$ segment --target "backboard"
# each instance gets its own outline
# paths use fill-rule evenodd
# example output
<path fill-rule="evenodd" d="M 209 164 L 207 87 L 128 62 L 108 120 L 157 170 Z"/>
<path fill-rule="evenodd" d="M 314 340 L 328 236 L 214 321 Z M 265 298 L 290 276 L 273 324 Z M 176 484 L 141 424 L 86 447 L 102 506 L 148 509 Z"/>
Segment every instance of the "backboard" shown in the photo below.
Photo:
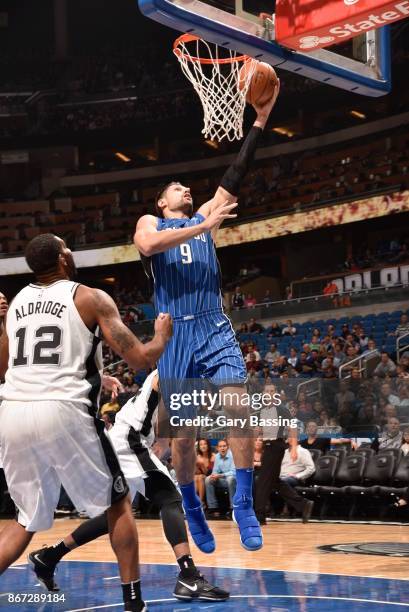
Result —
<path fill-rule="evenodd" d="M 391 70 L 389 26 L 369 31 L 354 38 L 349 43 L 303 53 L 291 50 L 280 45 L 275 40 L 274 14 L 270 10 L 275 6 L 272 0 L 138 0 L 139 6 L 143 14 L 179 32 L 191 33 L 217 45 L 238 51 L 282 69 L 355 93 L 375 97 L 387 94 L 390 90 Z"/>

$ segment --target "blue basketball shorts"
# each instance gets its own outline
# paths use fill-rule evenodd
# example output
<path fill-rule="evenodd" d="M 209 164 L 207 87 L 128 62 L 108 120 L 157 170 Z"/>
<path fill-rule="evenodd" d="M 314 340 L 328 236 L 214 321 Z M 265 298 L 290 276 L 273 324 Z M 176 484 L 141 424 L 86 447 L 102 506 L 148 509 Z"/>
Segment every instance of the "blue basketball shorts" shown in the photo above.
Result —
<path fill-rule="evenodd" d="M 203 380 L 209 381 L 218 387 L 243 385 L 247 378 L 247 372 L 242 354 L 230 321 L 222 310 L 217 309 L 194 315 L 174 318 L 174 324 L 173 335 L 158 363 L 159 378 L 162 396 L 166 407 L 170 408 L 170 395 L 177 393 L 189 393 L 198 387 L 203 387 Z"/>

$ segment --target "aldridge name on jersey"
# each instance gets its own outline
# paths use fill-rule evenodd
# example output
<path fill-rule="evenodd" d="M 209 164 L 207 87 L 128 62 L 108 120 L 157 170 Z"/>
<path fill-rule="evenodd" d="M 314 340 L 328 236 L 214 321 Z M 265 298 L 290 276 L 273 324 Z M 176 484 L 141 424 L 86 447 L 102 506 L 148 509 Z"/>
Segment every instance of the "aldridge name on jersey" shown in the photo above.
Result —
<path fill-rule="evenodd" d="M 15 308 L 16 319 L 17 321 L 27 316 L 35 314 L 50 314 L 55 316 L 61 319 L 61 315 L 67 307 L 67 306 L 58 302 L 48 301 L 45 302 L 39 301 L 35 302 L 30 302 L 26 305 L 22 304 L 20 308 Z"/>

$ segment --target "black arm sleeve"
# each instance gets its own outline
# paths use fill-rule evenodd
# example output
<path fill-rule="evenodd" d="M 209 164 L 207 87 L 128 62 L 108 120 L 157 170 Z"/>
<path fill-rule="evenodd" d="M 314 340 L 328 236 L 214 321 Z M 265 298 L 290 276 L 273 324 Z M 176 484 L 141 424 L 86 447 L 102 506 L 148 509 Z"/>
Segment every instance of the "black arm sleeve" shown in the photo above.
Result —
<path fill-rule="evenodd" d="M 234 196 L 237 196 L 240 188 L 241 183 L 247 173 L 251 163 L 252 163 L 257 145 L 261 134 L 263 130 L 257 127 L 252 127 L 247 136 L 234 163 L 228 168 L 223 177 L 220 184 L 227 192 Z"/>

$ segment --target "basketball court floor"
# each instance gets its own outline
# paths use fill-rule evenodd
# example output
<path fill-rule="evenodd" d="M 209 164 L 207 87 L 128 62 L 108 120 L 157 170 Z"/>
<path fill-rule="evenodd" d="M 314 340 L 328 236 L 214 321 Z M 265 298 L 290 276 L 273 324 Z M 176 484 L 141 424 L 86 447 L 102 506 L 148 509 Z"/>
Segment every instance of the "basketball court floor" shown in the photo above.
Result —
<path fill-rule="evenodd" d="M 192 551 L 197 565 L 201 568 L 207 579 L 230 591 L 231 599 L 223 603 L 201 602 L 181 602 L 171 596 L 176 581 L 177 569 L 172 553 L 163 536 L 161 524 L 158 520 L 138 520 L 143 593 L 151 612 L 175 611 L 224 610 L 257 610 L 265 612 L 376 612 L 409 610 L 409 542 L 408 527 L 399 525 L 335 524 L 312 522 L 305 525 L 298 522 L 273 522 L 264 527 L 265 544 L 262 550 L 251 553 L 241 549 L 235 525 L 231 522 L 214 521 L 212 525 L 217 541 L 216 553 L 209 555 L 202 554 L 192 545 Z M 46 612 L 61 611 L 78 612 L 122 609 L 120 583 L 117 566 L 107 536 L 70 553 L 60 565 L 57 577 L 61 589 L 59 602 L 10 603 L 10 599 L 19 593 L 46 597 L 46 593 L 39 585 L 23 557 L 1 577 L 0 611 L 14 609 L 19 612 Z M 55 522 L 53 529 L 35 536 L 30 549 L 56 542 L 78 526 L 80 520 L 60 519 Z M 349 544 L 340 548 L 350 552 L 335 552 L 318 548 Z"/>

